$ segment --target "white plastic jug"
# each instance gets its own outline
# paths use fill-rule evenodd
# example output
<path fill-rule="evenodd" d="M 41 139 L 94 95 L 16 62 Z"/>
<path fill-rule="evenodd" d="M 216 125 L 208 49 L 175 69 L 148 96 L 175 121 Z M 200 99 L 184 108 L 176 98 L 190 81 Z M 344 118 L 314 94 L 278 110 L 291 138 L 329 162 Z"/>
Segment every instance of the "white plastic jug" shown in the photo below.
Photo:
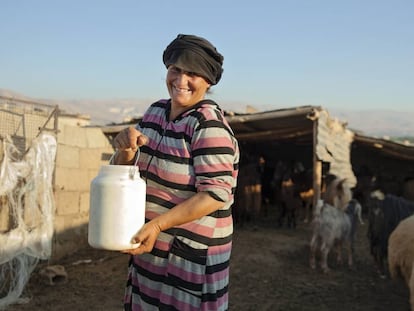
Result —
<path fill-rule="evenodd" d="M 139 171 L 137 166 L 121 165 L 105 165 L 100 168 L 99 174 L 91 181 L 90 198 L 90 208 L 88 232 L 88 241 L 89 245 L 95 248 L 110 250 L 123 250 L 137 247 L 139 244 L 132 243 L 132 238 L 144 224 L 145 220 L 146 183 L 140 178 Z"/>

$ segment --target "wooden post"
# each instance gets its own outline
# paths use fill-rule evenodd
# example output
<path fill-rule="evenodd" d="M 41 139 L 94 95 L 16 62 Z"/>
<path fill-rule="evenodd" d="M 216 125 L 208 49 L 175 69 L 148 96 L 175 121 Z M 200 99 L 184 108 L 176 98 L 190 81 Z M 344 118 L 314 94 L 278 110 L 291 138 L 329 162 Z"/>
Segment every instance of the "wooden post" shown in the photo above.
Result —
<path fill-rule="evenodd" d="M 317 146 L 318 140 L 317 142 L 318 128 L 318 118 L 313 119 L 313 189 L 314 193 L 313 204 L 313 210 L 315 210 L 315 208 L 321 196 L 321 191 L 322 171 L 322 161 L 319 160 L 317 156 Z"/>

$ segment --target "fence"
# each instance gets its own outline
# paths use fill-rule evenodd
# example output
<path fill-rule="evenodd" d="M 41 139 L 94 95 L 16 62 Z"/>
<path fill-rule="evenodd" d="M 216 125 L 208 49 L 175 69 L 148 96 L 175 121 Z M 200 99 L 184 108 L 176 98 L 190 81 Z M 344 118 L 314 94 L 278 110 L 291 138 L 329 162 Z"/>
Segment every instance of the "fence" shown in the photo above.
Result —
<path fill-rule="evenodd" d="M 38 136 L 42 131 L 52 131 L 57 134 L 58 126 L 58 119 L 59 109 L 57 105 L 49 105 L 27 100 L 10 97 L 0 96 L 0 140 L 9 135 L 13 143 L 22 155 L 30 148 L 32 140 Z"/>

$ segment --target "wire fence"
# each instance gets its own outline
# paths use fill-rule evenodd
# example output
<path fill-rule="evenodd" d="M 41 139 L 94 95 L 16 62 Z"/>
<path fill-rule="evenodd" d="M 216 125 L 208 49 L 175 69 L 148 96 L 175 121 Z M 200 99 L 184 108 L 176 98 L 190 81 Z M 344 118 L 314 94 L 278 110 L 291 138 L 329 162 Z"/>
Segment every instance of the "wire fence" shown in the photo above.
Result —
<path fill-rule="evenodd" d="M 58 119 L 59 109 L 57 105 L 49 105 L 32 101 L 10 97 L 0 96 L 0 141 L 9 135 L 14 144 L 22 155 L 30 148 L 33 139 L 37 137 L 42 131 L 51 131 L 57 134 L 58 128 Z"/>

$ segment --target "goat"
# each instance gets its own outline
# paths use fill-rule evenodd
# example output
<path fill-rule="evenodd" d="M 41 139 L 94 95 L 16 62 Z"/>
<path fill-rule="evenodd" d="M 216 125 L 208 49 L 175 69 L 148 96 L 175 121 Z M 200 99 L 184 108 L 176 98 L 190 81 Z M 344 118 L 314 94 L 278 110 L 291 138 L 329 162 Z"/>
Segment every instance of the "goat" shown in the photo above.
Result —
<path fill-rule="evenodd" d="M 388 253 L 388 240 L 390 235 L 400 222 L 414 213 L 414 202 L 409 201 L 391 194 L 385 195 L 380 191 L 373 191 L 368 206 L 368 228 L 367 235 L 369 242 L 371 255 L 372 255 L 378 271 L 381 277 L 385 278 L 388 271 L 387 267 Z"/>
<path fill-rule="evenodd" d="M 297 216 L 296 214 L 306 202 L 305 208 L 305 212 L 307 212 L 313 200 L 312 177 L 307 169 L 306 171 L 301 162 L 295 162 L 290 166 L 282 162 L 279 162 L 276 168 L 273 180 L 276 184 L 278 190 L 275 193 L 276 203 L 280 208 L 280 212 L 278 222 L 279 226 L 282 226 L 285 218 L 287 218 L 287 227 L 296 228 L 296 220 Z"/>
<path fill-rule="evenodd" d="M 308 189 L 308 190 L 300 192 L 299 194 L 304 206 L 305 211 L 304 212 L 304 223 L 308 223 L 310 218 L 311 210 L 312 212 L 312 207 L 314 196 L 314 189 L 312 188 Z"/>
<path fill-rule="evenodd" d="M 287 226 L 291 228 L 296 228 L 296 211 L 302 206 L 302 202 L 299 196 L 296 192 L 295 184 L 294 184 L 292 179 L 288 178 L 287 180 L 282 180 L 281 191 L 280 213 L 278 221 L 280 227 L 284 226 L 283 225 L 283 221 L 286 216 L 287 220 Z"/>
<path fill-rule="evenodd" d="M 410 300 L 411 310 L 414 311 L 414 216 L 410 216 L 400 222 L 394 231 L 390 234 L 388 245 L 388 265 L 391 278 L 394 280 L 402 276 L 409 289 L 410 293 Z"/>
<path fill-rule="evenodd" d="M 344 210 L 331 205 L 320 200 L 315 210 L 313 222 L 313 231 L 310 243 L 310 267 L 315 270 L 316 266 L 316 252 L 319 250 L 321 254 L 320 264 L 324 273 L 328 273 L 330 269 L 327 262 L 329 253 L 335 245 L 337 252 L 337 262 L 342 264 L 342 248 L 344 244 L 347 250 L 349 268 L 353 266 L 353 246 L 357 225 L 357 219 L 362 225 L 363 223 L 361 216 L 361 206 L 357 200 L 353 199 Z"/>
<path fill-rule="evenodd" d="M 346 185 L 346 179 L 337 177 L 336 175 L 329 174 L 326 178 L 326 185 L 325 192 L 323 196 L 323 200 L 328 204 L 336 207 L 343 210 L 347 207 L 347 205 L 352 198 L 352 193 L 350 187 Z"/>
<path fill-rule="evenodd" d="M 239 167 L 238 183 L 237 185 L 233 207 L 233 214 L 235 223 L 241 226 L 250 221 L 255 222 L 259 215 L 261 207 L 261 192 L 260 173 L 258 167 L 258 162 L 256 158 L 248 155 L 245 155 Z"/>

